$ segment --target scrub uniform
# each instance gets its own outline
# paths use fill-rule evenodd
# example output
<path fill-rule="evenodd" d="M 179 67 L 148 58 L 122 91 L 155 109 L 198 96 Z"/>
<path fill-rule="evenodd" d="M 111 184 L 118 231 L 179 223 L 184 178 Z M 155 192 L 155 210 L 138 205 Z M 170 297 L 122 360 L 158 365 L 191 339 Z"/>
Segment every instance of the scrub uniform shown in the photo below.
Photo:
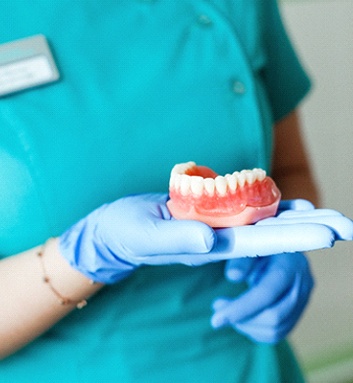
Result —
<path fill-rule="evenodd" d="M 309 88 L 309 82 L 289 43 L 280 20 L 276 3 L 271 0 L 113 0 L 30 0 L 0 1 L 0 44 L 40 33 L 46 35 L 61 75 L 60 80 L 48 85 L 8 95 L 0 99 L 0 256 L 5 257 L 38 245 L 51 236 L 59 235 L 72 224 L 100 205 L 131 193 L 167 192 L 170 171 L 175 163 L 190 161 L 209 166 L 221 174 L 245 168 L 261 167 L 270 170 L 273 123 L 294 109 Z M 286 341 L 276 345 L 256 344 L 229 328 L 216 331 L 210 327 L 211 303 L 218 296 L 237 296 L 246 286 L 228 283 L 223 276 L 224 262 L 196 268 L 182 266 L 142 267 L 126 280 L 105 288 L 89 301 L 88 306 L 69 315 L 44 335 L 0 364 L 0 380 L 4 382 L 167 382 L 302 382 L 301 374 Z"/>

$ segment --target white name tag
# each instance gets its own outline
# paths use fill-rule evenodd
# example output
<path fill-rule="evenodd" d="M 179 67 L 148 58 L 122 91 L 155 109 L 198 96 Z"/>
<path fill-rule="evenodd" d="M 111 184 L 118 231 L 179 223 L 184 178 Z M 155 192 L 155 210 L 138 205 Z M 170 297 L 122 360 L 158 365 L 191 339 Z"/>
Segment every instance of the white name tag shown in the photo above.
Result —
<path fill-rule="evenodd" d="M 0 45 L 0 97 L 16 92 L 46 84 L 59 80 L 59 73 L 47 42 L 44 36 L 40 35 L 35 36 L 7 43 Z"/>

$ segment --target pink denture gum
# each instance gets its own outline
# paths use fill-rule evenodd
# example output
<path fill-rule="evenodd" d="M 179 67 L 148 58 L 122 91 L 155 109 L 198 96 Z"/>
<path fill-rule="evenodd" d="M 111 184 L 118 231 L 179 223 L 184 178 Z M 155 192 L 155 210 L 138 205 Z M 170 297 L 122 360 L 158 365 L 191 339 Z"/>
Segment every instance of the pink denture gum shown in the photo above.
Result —
<path fill-rule="evenodd" d="M 251 224 L 276 214 L 281 194 L 274 181 L 261 169 L 244 170 L 223 176 L 220 176 L 211 169 L 204 166 L 197 166 L 193 161 L 175 165 L 171 172 L 169 189 L 170 199 L 167 203 L 168 208 L 173 217 L 177 219 L 186 219 L 202 221 L 212 227 L 216 228 L 237 226 Z"/>

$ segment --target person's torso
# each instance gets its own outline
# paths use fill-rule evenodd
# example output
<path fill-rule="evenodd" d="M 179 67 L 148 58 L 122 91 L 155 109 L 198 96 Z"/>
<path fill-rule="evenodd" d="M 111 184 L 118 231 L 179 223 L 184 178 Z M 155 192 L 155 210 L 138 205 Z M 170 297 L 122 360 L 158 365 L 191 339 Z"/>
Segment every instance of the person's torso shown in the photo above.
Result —
<path fill-rule="evenodd" d="M 170 171 L 175 163 L 190 161 L 209 166 L 221 174 L 251 167 L 270 168 L 272 123 L 265 91 L 261 82 L 261 70 L 266 60 L 261 44 L 261 26 L 256 22 L 259 10 L 254 1 L 95 1 L 29 1 L 0 2 L 0 43 L 44 33 L 50 43 L 61 77 L 56 83 L 3 97 L 0 103 L 0 256 L 7 256 L 39 244 L 49 236 L 59 235 L 71 224 L 101 204 L 132 193 L 167 192 Z M 4 377 L 15 376 L 20 383 L 37 375 L 40 381 L 94 381 L 154 382 L 165 381 L 166 375 L 174 382 L 197 381 L 250 382 L 256 371 L 263 370 L 263 381 L 273 382 L 278 373 L 270 361 L 277 353 L 271 346 L 256 346 L 231 329 L 216 332 L 210 328 L 211 302 L 219 295 L 237 295 L 243 287 L 226 283 L 221 263 L 192 269 L 183 266 L 142 268 L 126 281 L 108 288 L 91 300 L 88 307 L 71 315 L 38 340 L 4 363 L 0 370 Z M 51 375 L 53 371 L 41 363 L 54 359 L 57 379 Z M 247 38 L 245 26 L 255 31 Z"/>

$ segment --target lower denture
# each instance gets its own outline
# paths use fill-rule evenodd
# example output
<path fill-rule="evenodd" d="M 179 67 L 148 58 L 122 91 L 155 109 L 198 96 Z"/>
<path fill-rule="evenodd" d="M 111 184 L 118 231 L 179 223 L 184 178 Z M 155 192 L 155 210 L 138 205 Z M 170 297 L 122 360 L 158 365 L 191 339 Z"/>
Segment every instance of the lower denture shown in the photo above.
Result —
<path fill-rule="evenodd" d="M 210 168 L 203 166 L 197 166 L 193 161 L 182 164 L 175 165 L 171 172 L 170 185 L 170 199 L 167 203 L 168 208 L 175 219 L 189 219 L 201 221 L 213 227 L 229 227 L 255 223 L 259 220 L 276 214 L 281 194 L 274 182 L 262 169 L 245 170 L 221 177 Z"/>

